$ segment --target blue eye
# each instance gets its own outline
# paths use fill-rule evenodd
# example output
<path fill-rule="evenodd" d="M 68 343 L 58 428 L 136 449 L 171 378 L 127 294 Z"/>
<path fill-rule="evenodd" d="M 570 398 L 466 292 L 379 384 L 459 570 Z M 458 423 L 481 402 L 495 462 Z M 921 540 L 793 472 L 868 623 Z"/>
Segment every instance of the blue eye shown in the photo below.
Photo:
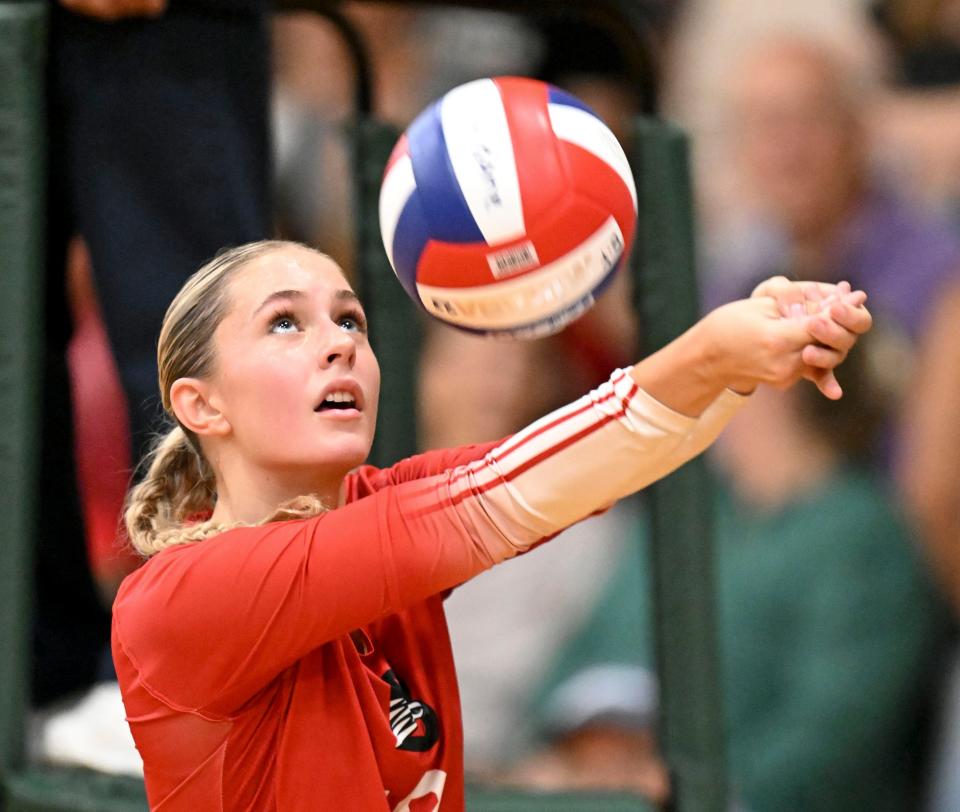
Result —
<path fill-rule="evenodd" d="M 341 316 L 337 323 L 344 331 L 365 333 L 367 330 L 367 323 L 364 315 L 358 311 Z"/>
<path fill-rule="evenodd" d="M 295 317 L 287 311 L 276 315 L 270 320 L 269 332 L 277 334 L 283 334 L 295 332 L 299 331 L 299 324 Z"/>

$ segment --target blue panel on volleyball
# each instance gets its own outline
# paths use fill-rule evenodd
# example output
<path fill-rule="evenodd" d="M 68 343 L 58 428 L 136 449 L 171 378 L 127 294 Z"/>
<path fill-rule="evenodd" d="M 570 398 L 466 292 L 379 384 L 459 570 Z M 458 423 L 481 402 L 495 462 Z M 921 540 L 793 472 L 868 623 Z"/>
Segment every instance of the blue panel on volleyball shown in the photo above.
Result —
<path fill-rule="evenodd" d="M 393 255 L 397 276 L 407 293 L 419 304 L 420 300 L 416 285 L 417 262 L 430 238 L 430 224 L 425 216 L 418 191 L 414 190 L 403 209 L 398 222 L 393 243 Z"/>
<path fill-rule="evenodd" d="M 440 115 L 440 103 L 435 103 L 428 111 L 414 122 L 409 131 L 409 148 L 424 216 L 431 227 L 431 236 L 435 239 L 452 243 L 469 243 L 484 242 L 483 237 L 461 191 L 449 158 Z"/>
<path fill-rule="evenodd" d="M 548 93 L 548 102 L 552 104 L 560 104 L 578 108 L 595 116 L 599 117 L 595 111 L 589 106 L 576 97 L 554 86 L 550 86 Z"/>

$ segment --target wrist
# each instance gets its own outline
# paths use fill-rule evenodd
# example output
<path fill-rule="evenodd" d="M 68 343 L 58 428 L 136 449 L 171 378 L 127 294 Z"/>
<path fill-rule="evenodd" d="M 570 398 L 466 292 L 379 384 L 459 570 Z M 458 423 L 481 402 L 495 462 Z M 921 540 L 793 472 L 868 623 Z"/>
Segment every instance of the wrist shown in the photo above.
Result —
<path fill-rule="evenodd" d="M 697 359 L 697 374 L 705 386 L 713 388 L 719 391 L 726 388 L 742 394 L 753 390 L 755 383 L 737 374 L 728 352 L 724 348 L 724 324 L 711 312 L 688 331 L 697 348 L 694 352 Z"/>
<path fill-rule="evenodd" d="M 698 339 L 703 348 L 703 379 L 719 389 L 728 389 L 739 395 L 748 396 L 754 392 L 760 382 L 756 378 L 745 373 L 737 359 L 729 350 L 725 338 L 731 327 L 720 315 L 718 311 L 712 311 L 691 329 L 691 333 L 695 330 L 702 332 Z"/>
<path fill-rule="evenodd" d="M 728 382 L 720 373 L 719 354 L 711 337 L 711 331 L 700 321 L 668 345 L 633 367 L 631 373 L 634 381 L 650 395 L 675 411 L 690 417 L 696 417 L 722 393 Z"/>

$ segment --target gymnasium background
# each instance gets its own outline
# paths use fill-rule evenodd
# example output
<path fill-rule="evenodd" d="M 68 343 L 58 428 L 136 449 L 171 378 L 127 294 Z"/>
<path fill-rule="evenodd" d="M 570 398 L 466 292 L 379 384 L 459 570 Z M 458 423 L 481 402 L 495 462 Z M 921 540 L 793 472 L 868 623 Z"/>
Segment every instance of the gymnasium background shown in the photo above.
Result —
<path fill-rule="evenodd" d="M 960 252 L 960 3 L 955 0 L 630 0 L 592 4 L 544 0 L 458 4 L 351 2 L 277 7 L 273 24 L 274 92 L 272 118 L 276 230 L 319 246 L 349 271 L 372 309 L 392 426 L 383 426 L 375 453 L 382 463 L 420 447 L 482 440 L 505 434 L 673 336 L 703 308 L 746 293 L 756 274 L 856 279 L 870 294 L 878 326 L 847 374 L 847 400 L 834 411 L 799 395 L 763 394 L 715 452 L 648 497 L 577 527 L 526 559 L 482 577 L 452 596 L 449 613 L 463 696 L 471 809 L 535 809 L 960 810 L 960 679 L 956 667 L 956 619 L 960 602 Z M 589 316 L 555 339 L 517 346 L 474 341 L 419 322 L 388 273 L 373 219 L 380 172 L 394 137 L 427 103 L 463 80 L 498 74 L 537 75 L 581 95 L 613 126 L 631 156 L 641 189 L 641 236 L 630 268 Z M 39 392 L 34 374 L 43 340 L 42 275 L 44 4 L 0 1 L 0 533 L 0 760 L 8 809 L 144 809 L 116 695 L 106 679 L 50 705 L 33 706 L 28 697 L 32 515 L 57 505 L 35 487 Z M 83 547 L 105 605 L 134 560 L 117 542 L 117 515 L 130 472 L 126 414 L 82 240 L 75 241 L 64 277 L 74 314 L 69 360 L 86 537 L 62 541 Z"/>

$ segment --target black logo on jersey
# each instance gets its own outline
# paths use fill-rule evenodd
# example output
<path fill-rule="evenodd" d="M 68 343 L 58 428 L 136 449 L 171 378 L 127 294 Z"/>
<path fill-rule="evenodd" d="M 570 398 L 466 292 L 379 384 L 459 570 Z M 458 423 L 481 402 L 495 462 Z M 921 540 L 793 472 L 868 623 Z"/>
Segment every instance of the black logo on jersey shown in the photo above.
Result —
<path fill-rule="evenodd" d="M 425 703 L 411 699 L 407 687 L 395 674 L 391 669 L 382 674 L 382 679 L 390 685 L 391 689 L 389 713 L 390 726 L 396 738 L 396 748 L 420 753 L 428 750 L 439 740 L 439 722 L 435 711 Z"/>

